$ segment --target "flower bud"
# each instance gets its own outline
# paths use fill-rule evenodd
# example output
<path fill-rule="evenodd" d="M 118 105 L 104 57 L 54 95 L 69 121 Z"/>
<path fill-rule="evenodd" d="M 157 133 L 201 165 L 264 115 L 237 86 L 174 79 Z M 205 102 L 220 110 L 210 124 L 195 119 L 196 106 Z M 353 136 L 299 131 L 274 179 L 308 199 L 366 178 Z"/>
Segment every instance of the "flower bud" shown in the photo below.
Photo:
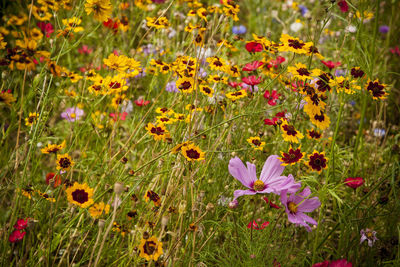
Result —
<path fill-rule="evenodd" d="M 99 219 L 98 223 L 98 227 L 101 229 L 103 229 L 105 225 L 105 220 L 101 219 Z"/>
<path fill-rule="evenodd" d="M 236 200 L 232 200 L 234 201 L 229 202 L 228 207 L 231 209 L 235 209 L 238 205 L 238 201 Z"/>
<path fill-rule="evenodd" d="M 214 205 L 212 203 L 208 203 L 206 207 L 207 212 L 208 211 L 212 211 L 214 209 Z"/>

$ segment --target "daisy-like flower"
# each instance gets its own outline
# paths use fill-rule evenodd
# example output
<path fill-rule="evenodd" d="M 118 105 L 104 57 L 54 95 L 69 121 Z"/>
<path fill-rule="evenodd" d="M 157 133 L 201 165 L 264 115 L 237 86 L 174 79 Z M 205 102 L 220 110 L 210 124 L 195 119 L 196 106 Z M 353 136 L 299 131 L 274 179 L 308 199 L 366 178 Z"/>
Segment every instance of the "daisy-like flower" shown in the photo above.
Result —
<path fill-rule="evenodd" d="M 272 92 L 268 91 L 267 89 L 264 94 L 264 99 L 265 97 L 268 101 L 268 104 L 272 106 L 275 106 L 277 104 L 276 100 L 280 98 L 278 97 L 282 95 L 280 94 L 278 94 L 276 90 L 272 90 Z"/>
<path fill-rule="evenodd" d="M 316 172 L 321 173 L 323 169 L 326 169 L 327 167 L 327 163 L 328 159 L 325 156 L 325 152 L 323 152 L 319 153 L 318 151 L 314 150 L 312 154 L 308 155 L 308 159 L 307 165 L 314 171 L 318 171 Z"/>
<path fill-rule="evenodd" d="M 176 82 L 176 86 L 180 92 L 185 93 L 191 93 L 194 89 L 194 79 L 190 77 L 184 77 L 186 76 L 179 78 Z"/>
<path fill-rule="evenodd" d="M 347 94 L 353 94 L 357 91 L 361 90 L 361 87 L 356 84 L 356 80 L 350 80 L 349 77 L 337 76 L 334 80 L 330 80 L 329 85 L 332 87 L 336 87 L 337 92 L 344 92 Z"/>
<path fill-rule="evenodd" d="M 361 69 L 359 68 L 361 67 L 353 67 L 351 70 L 351 74 L 353 78 L 362 78 L 364 75 L 365 74 L 363 70 Z"/>
<path fill-rule="evenodd" d="M 299 54 L 306 54 L 307 52 L 306 47 L 307 49 L 306 43 L 305 43 L 301 40 L 297 38 L 292 37 L 286 34 L 282 34 L 280 40 L 282 43 L 278 50 L 280 51 L 284 51 L 293 52 Z"/>
<path fill-rule="evenodd" d="M 235 101 L 239 99 L 243 98 L 247 96 L 247 94 L 246 90 L 243 89 L 238 91 L 226 93 L 225 96 L 229 99 L 233 101 Z"/>
<path fill-rule="evenodd" d="M 318 208 L 321 204 L 318 197 L 308 198 L 311 193 L 310 187 L 306 187 L 303 191 L 297 194 L 293 193 L 287 198 L 287 191 L 282 191 L 281 196 L 281 201 L 284 206 L 290 222 L 299 225 L 304 226 L 309 233 L 311 229 L 309 224 L 313 225 L 317 225 L 317 222 L 312 218 L 303 213 L 306 212 L 311 212 Z"/>
<path fill-rule="evenodd" d="M 93 198 L 93 189 L 89 187 L 86 183 L 82 184 L 75 182 L 72 186 L 67 188 L 65 191 L 67 195 L 67 198 L 69 202 L 78 206 L 82 208 L 86 208 L 92 205 L 94 201 L 93 202 L 92 196 Z"/>
<path fill-rule="evenodd" d="M 191 141 L 188 141 L 178 144 L 173 148 L 172 147 L 171 153 L 174 154 L 175 154 L 181 151 L 182 147 L 186 146 L 190 144 L 192 144 L 192 142 Z"/>
<path fill-rule="evenodd" d="M 261 141 L 260 137 L 251 137 L 247 139 L 248 143 L 256 150 L 260 150 L 262 151 L 266 143 Z"/>
<path fill-rule="evenodd" d="M 307 130 L 307 137 L 310 139 L 315 139 L 317 140 L 321 138 L 322 134 L 319 132 L 313 129 L 311 130 Z"/>
<path fill-rule="evenodd" d="M 37 119 L 39 115 L 39 114 L 35 112 L 33 113 L 29 112 L 29 116 L 26 118 L 25 119 L 25 125 L 30 127 L 30 126 L 34 125 L 37 121 Z"/>
<path fill-rule="evenodd" d="M 205 152 L 203 152 L 200 148 L 195 145 L 191 143 L 186 146 L 184 146 L 181 148 L 181 152 L 184 157 L 189 161 L 199 161 L 204 160 Z"/>
<path fill-rule="evenodd" d="M 81 117 L 84 116 L 84 111 L 81 109 L 77 107 L 72 107 L 74 108 L 67 108 L 63 113 L 62 111 L 61 116 L 64 120 L 65 119 L 70 122 L 74 122 L 75 121 L 80 120 Z"/>
<path fill-rule="evenodd" d="M 222 59 L 216 56 L 214 56 L 206 59 L 207 63 L 208 62 L 211 69 L 212 70 L 220 71 L 224 71 L 226 67 L 226 62 Z"/>
<path fill-rule="evenodd" d="M 67 171 L 68 170 L 74 165 L 74 162 L 68 154 L 64 154 L 60 155 L 61 154 L 57 155 L 57 170 Z"/>
<path fill-rule="evenodd" d="M 330 122 L 330 118 L 322 111 L 318 114 L 316 114 L 312 116 L 310 116 L 310 121 L 317 127 L 322 130 L 324 130 L 329 127 Z"/>
<path fill-rule="evenodd" d="M 161 199 L 158 194 L 151 190 L 149 190 L 145 193 L 144 198 L 144 199 L 147 203 L 149 200 L 153 202 L 155 206 L 159 207 L 161 203 Z"/>
<path fill-rule="evenodd" d="M 288 124 L 287 120 L 283 120 L 282 125 L 281 123 L 282 136 L 285 141 L 293 143 L 299 143 L 298 139 L 300 139 L 304 138 L 303 134 L 301 132 L 297 131 L 293 125 Z"/>
<path fill-rule="evenodd" d="M 363 185 L 364 183 L 364 181 L 362 177 L 349 177 L 345 179 L 344 184 L 349 187 L 355 189 Z"/>
<path fill-rule="evenodd" d="M 295 183 L 293 176 L 291 174 L 287 177 L 281 175 L 285 167 L 281 163 L 277 155 L 269 156 L 264 165 L 259 180 L 257 177 L 256 170 L 256 166 L 250 162 L 246 162 L 247 168 L 239 158 L 237 157 L 230 159 L 228 167 L 229 173 L 246 187 L 249 189 L 245 190 L 238 190 L 234 191 L 234 197 L 235 201 L 239 197 L 245 195 L 254 195 L 258 193 L 264 194 L 265 193 L 271 193 L 280 194 L 281 190 L 286 190 L 289 192 L 295 192 L 301 187 L 300 183 Z"/>
<path fill-rule="evenodd" d="M 49 144 L 45 147 L 41 149 L 41 152 L 44 154 L 56 153 L 66 147 L 66 143 L 65 139 L 61 144 L 57 145 L 58 144 Z"/>
<path fill-rule="evenodd" d="M 153 260 L 153 261 L 157 261 L 159 257 L 163 254 L 162 243 L 163 242 L 158 241 L 156 237 L 154 236 L 146 239 L 143 238 L 140 243 L 139 248 L 140 254 L 138 255 L 148 261 Z"/>
<path fill-rule="evenodd" d="M 294 78 L 305 81 L 306 80 L 310 80 L 314 77 L 319 76 L 321 72 L 319 69 L 308 70 L 306 65 L 305 65 L 301 63 L 297 63 L 296 62 L 295 67 L 290 66 L 289 68 L 288 66 L 288 71 L 294 75 Z"/>
<path fill-rule="evenodd" d="M 368 241 L 368 246 L 372 247 L 377 240 L 378 240 L 376 236 L 376 231 L 372 231 L 371 229 L 365 228 L 367 229 L 362 229 L 360 232 L 361 237 L 360 241 L 360 245 L 362 243 L 366 240 Z"/>
<path fill-rule="evenodd" d="M 200 85 L 199 88 L 200 88 L 200 92 L 201 92 L 205 95 L 209 97 L 212 97 L 214 92 L 214 91 L 210 86 L 206 85 Z"/>
<path fill-rule="evenodd" d="M 375 81 L 368 80 L 368 82 L 366 86 L 366 90 L 370 92 L 371 95 L 374 100 L 383 99 L 385 99 L 387 94 L 385 91 L 385 89 L 386 85 L 379 82 L 379 80 L 375 80 Z"/>
<path fill-rule="evenodd" d="M 92 12 L 95 19 L 101 22 L 106 21 L 107 21 L 110 16 L 111 16 L 112 10 L 112 6 L 110 0 L 86 0 L 85 7 L 85 11 L 89 16 Z"/>
<path fill-rule="evenodd" d="M 11 106 L 11 103 L 16 101 L 16 100 L 12 94 L 8 92 L 4 91 L 2 92 L 0 92 L 0 103 L 3 103 L 7 105 L 7 106 Z"/>
<path fill-rule="evenodd" d="M 128 69 L 128 64 L 129 58 L 123 55 L 119 56 L 114 54 L 115 53 L 111 53 L 108 57 L 103 59 L 103 63 L 110 68 L 118 71 L 119 72 L 123 72 Z"/>
<path fill-rule="evenodd" d="M 148 123 L 146 127 L 146 131 L 147 130 L 149 134 L 153 136 L 154 140 L 158 141 L 159 140 L 165 140 L 170 137 L 169 131 L 166 129 L 164 124 L 156 124 Z"/>
<path fill-rule="evenodd" d="M 101 203 L 96 203 L 89 208 L 89 212 L 91 216 L 91 217 L 96 219 L 100 217 L 103 213 L 106 214 L 108 214 L 110 209 L 110 205 L 103 203 L 105 202 L 99 202 Z"/>
<path fill-rule="evenodd" d="M 304 155 L 301 151 L 301 147 L 300 147 L 295 150 L 291 147 L 291 144 L 288 152 L 281 152 L 282 157 L 279 158 L 279 159 L 282 163 L 283 166 L 292 165 L 293 165 L 298 162 L 300 162 L 304 156 Z"/>
<path fill-rule="evenodd" d="M 157 29 L 169 28 L 170 24 L 167 18 L 165 17 L 158 17 L 160 18 L 154 17 L 146 17 L 146 23 L 147 27 L 153 27 Z"/>

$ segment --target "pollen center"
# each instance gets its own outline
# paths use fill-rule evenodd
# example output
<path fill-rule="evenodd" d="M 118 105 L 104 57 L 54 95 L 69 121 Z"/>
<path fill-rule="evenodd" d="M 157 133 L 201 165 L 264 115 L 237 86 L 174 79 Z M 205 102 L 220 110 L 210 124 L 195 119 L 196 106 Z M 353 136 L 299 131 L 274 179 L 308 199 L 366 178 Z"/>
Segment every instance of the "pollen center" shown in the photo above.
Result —
<path fill-rule="evenodd" d="M 264 182 L 260 180 L 256 180 L 254 183 L 253 187 L 255 191 L 260 191 L 264 190 L 265 186 Z"/>
<path fill-rule="evenodd" d="M 289 202 L 288 204 L 288 208 L 290 212 L 295 214 L 296 212 L 297 214 L 297 205 L 293 202 Z"/>

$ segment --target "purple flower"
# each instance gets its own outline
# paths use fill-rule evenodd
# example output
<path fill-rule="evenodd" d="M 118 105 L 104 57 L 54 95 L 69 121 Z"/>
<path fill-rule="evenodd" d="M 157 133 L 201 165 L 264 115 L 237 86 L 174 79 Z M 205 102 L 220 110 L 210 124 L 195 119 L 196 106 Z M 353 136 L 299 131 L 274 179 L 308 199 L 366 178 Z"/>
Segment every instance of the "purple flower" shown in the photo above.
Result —
<path fill-rule="evenodd" d="M 304 15 L 309 12 L 309 11 L 306 6 L 302 5 L 297 6 L 299 7 L 300 11 L 302 16 L 306 16 Z"/>
<path fill-rule="evenodd" d="M 179 91 L 177 87 L 176 88 L 176 83 L 174 82 L 168 82 L 166 86 L 165 90 L 169 92 L 179 93 Z"/>
<path fill-rule="evenodd" d="M 367 228 L 364 230 L 363 228 L 360 232 L 361 237 L 360 242 L 360 244 L 364 242 L 366 240 L 368 240 L 368 244 L 371 248 L 373 246 L 376 240 L 378 240 L 376 236 L 376 231 L 371 231 L 373 230 Z"/>
<path fill-rule="evenodd" d="M 84 111 L 82 109 L 75 107 L 71 108 L 68 108 L 64 111 L 66 112 L 61 113 L 61 117 L 64 119 L 68 120 L 69 122 L 73 122 L 77 120 L 81 120 L 79 119 L 84 115 Z"/>
<path fill-rule="evenodd" d="M 388 33 L 389 31 L 389 26 L 385 25 L 383 25 L 379 27 L 379 32 L 383 33 L 384 34 Z"/>
<path fill-rule="evenodd" d="M 239 25 L 241 26 L 234 26 L 232 27 L 232 31 L 233 33 L 238 35 L 243 34 L 245 34 L 247 31 L 246 27 L 243 25 Z"/>
<path fill-rule="evenodd" d="M 304 214 L 304 212 L 311 212 L 318 208 L 321 204 L 318 198 L 319 197 L 307 198 L 311 193 L 311 190 L 307 186 L 302 192 L 297 194 L 293 193 L 287 198 L 287 192 L 282 191 L 281 196 L 281 202 L 285 207 L 288 218 L 289 221 L 295 224 L 304 226 L 309 233 L 312 228 L 307 224 L 309 223 L 313 225 L 317 225 L 316 221 L 310 217 Z"/>
<path fill-rule="evenodd" d="M 230 174 L 248 188 L 247 190 L 236 190 L 234 193 L 234 200 L 243 195 L 254 195 L 258 193 L 272 193 L 279 194 L 283 190 L 290 192 L 295 192 L 301 187 L 300 183 L 296 184 L 292 175 L 288 177 L 281 175 L 285 167 L 280 164 L 283 163 L 279 160 L 277 154 L 269 156 L 264 165 L 259 179 L 257 179 L 256 166 L 250 162 L 246 162 L 247 168 L 238 157 L 232 158 L 229 163 L 228 167 Z"/>

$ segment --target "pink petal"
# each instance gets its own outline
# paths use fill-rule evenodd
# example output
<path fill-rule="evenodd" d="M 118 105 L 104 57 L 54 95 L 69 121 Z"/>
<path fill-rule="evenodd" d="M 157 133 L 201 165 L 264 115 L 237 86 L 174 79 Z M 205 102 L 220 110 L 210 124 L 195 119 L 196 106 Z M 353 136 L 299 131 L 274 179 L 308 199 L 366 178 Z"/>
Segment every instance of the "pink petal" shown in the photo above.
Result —
<path fill-rule="evenodd" d="M 251 178 L 247 169 L 241 160 L 237 157 L 235 157 L 229 161 L 228 169 L 231 175 L 239 181 L 245 186 L 250 189 L 252 184 L 256 180 Z"/>
<path fill-rule="evenodd" d="M 273 155 L 269 156 L 264 165 L 260 176 L 260 180 L 264 182 L 265 184 L 269 184 L 269 181 L 274 178 L 281 175 L 285 167 L 280 164 L 283 163 L 279 160 L 277 155 Z"/>
<path fill-rule="evenodd" d="M 234 200 L 235 200 L 239 197 L 245 195 L 254 195 L 258 192 L 250 190 L 235 190 L 234 193 Z"/>

